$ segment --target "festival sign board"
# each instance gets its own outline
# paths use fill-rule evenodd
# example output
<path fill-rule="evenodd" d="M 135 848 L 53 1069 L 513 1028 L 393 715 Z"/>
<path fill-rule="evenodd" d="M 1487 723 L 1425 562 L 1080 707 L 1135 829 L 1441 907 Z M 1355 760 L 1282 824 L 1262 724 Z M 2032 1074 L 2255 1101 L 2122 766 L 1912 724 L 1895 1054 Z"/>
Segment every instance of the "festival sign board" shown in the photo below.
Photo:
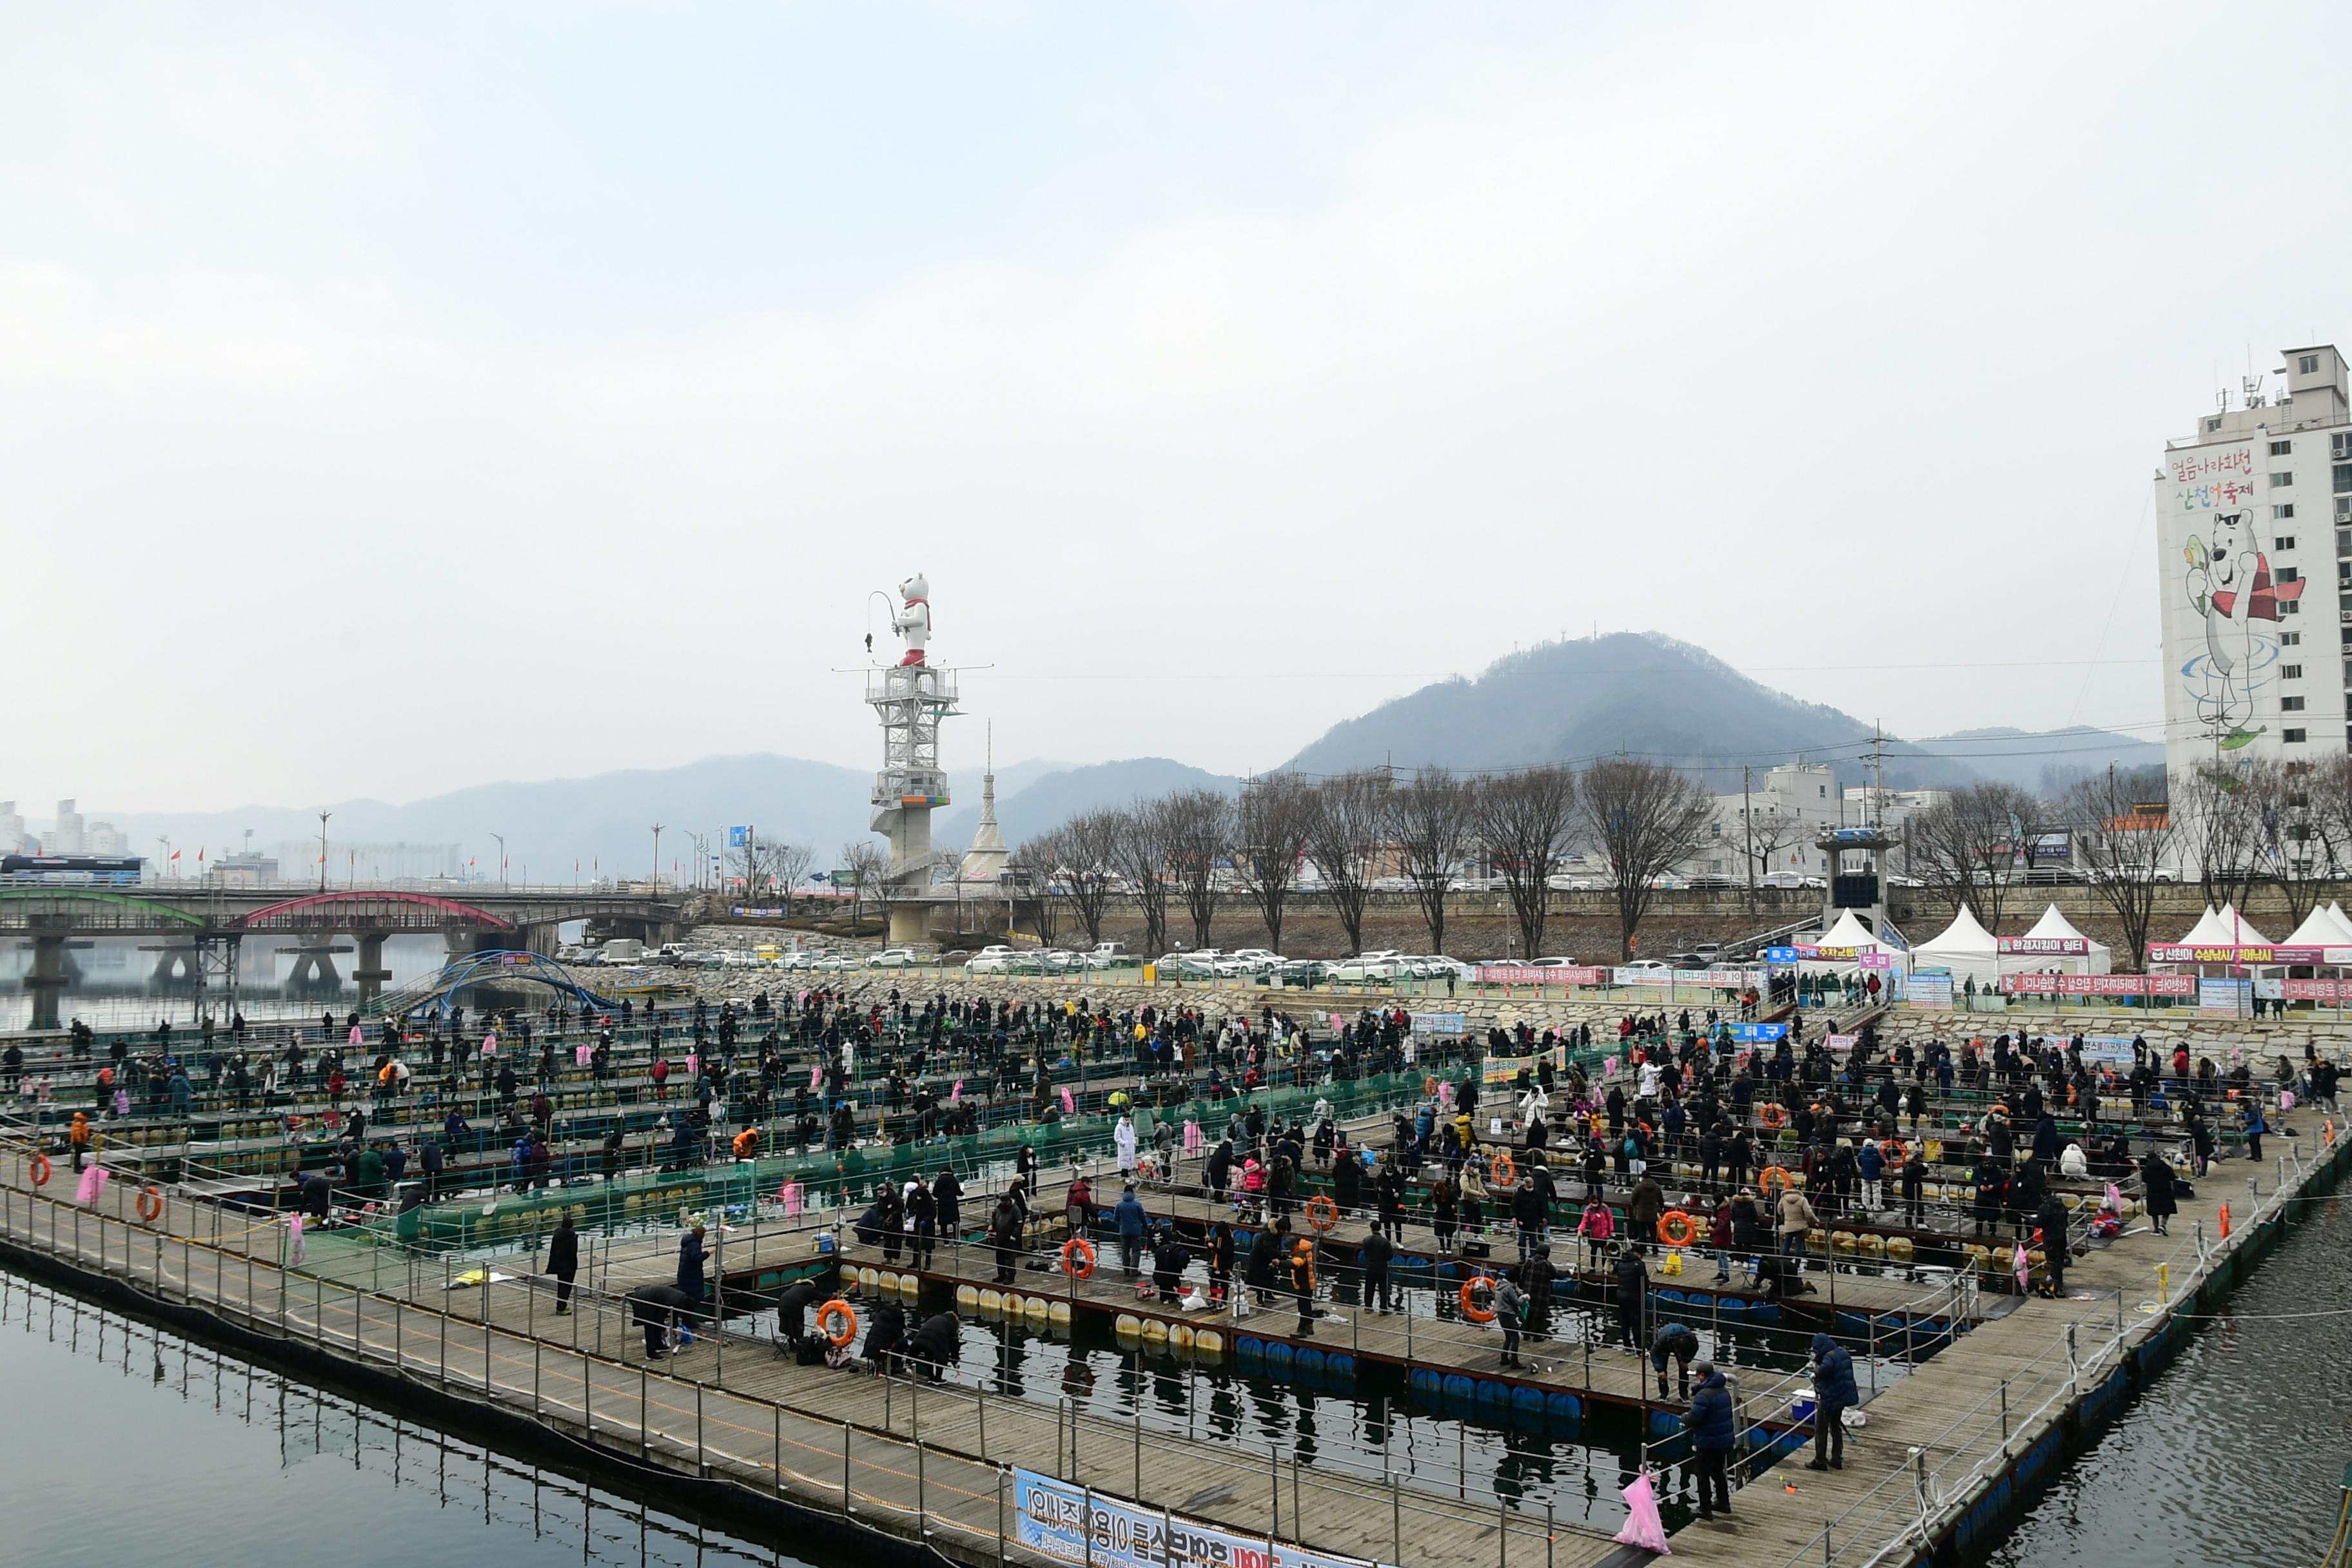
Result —
<path fill-rule="evenodd" d="M 1022 1468 L 1013 1468 L 1017 1544 L 1054 1560 L 1101 1568 L 1378 1568 L 1366 1560 L 1315 1552 L 1290 1542 L 1244 1534 L 1159 1509 L 1147 1508 Z"/>

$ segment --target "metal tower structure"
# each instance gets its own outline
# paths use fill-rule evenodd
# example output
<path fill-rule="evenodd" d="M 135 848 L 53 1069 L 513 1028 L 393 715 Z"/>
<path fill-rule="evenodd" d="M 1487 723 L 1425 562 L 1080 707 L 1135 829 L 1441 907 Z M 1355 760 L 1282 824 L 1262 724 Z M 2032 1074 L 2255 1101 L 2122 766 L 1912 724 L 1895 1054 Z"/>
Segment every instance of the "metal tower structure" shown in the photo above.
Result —
<path fill-rule="evenodd" d="M 957 711 L 958 685 L 955 671 L 927 664 L 927 645 L 930 624 L 928 581 L 919 574 L 898 584 L 902 604 L 892 623 L 908 647 L 899 664 L 868 670 L 866 701 L 874 708 L 884 733 L 883 765 L 875 777 L 870 827 L 888 839 L 891 858 L 880 891 L 888 911 L 888 940 L 894 943 L 920 942 L 928 931 L 933 870 L 947 859 L 931 848 L 931 811 L 950 805 L 948 780 L 939 757 L 939 722 Z"/>

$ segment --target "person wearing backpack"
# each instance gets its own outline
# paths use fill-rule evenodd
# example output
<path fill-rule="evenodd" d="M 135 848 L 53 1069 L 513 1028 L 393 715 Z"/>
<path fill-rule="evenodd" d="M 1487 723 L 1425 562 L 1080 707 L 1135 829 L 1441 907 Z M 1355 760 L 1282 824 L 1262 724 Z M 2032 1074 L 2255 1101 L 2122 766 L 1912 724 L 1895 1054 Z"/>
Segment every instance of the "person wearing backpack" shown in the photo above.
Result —
<path fill-rule="evenodd" d="M 1692 1368 L 1697 1386 L 1682 1423 L 1691 1436 L 1698 1482 L 1699 1497 L 1697 1517 L 1705 1521 L 1730 1511 L 1727 1462 L 1736 1445 L 1736 1415 L 1727 1381 L 1711 1362 L 1701 1360 Z"/>

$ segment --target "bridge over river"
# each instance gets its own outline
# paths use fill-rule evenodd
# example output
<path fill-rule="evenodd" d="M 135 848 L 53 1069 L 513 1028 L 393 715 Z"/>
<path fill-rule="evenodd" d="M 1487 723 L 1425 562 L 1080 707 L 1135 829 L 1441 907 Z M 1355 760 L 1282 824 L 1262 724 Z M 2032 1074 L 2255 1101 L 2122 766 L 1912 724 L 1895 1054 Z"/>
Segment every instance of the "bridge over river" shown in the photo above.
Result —
<path fill-rule="evenodd" d="M 32 999 L 32 1028 L 58 1027 L 59 996 L 68 983 L 68 952 L 103 938 L 142 938 L 159 953 L 156 975 L 234 997 L 242 946 L 248 939 L 293 937 L 305 941 L 298 978 L 331 978 L 334 938 L 352 938 L 359 963 L 354 973 L 362 1006 L 377 998 L 389 976 L 383 956 L 387 937 L 439 934 L 454 954 L 491 950 L 552 952 L 562 925 L 590 921 L 611 933 L 656 942 L 669 939 L 688 924 L 685 900 L 674 894 L 562 887 L 490 887 L 466 889 L 463 898 L 396 888 L 302 889 L 167 885 L 124 889 L 53 886 L 0 887 L 0 938 L 30 942 L 34 959 L 23 984 Z"/>

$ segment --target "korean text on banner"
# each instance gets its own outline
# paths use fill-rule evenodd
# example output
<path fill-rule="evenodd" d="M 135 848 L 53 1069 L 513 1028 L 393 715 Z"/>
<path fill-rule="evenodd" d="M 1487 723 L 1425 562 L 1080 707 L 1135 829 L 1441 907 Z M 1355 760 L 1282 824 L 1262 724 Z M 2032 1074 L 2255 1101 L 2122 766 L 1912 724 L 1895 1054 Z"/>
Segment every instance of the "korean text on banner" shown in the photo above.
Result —
<path fill-rule="evenodd" d="M 1376 1568 L 1364 1560 L 1309 1551 L 1295 1544 L 1243 1534 L 1079 1488 L 1017 1467 L 1014 1475 L 1017 1543 L 1057 1561 L 1117 1568 L 1185 1568 L 1213 1564 L 1219 1568 Z"/>

